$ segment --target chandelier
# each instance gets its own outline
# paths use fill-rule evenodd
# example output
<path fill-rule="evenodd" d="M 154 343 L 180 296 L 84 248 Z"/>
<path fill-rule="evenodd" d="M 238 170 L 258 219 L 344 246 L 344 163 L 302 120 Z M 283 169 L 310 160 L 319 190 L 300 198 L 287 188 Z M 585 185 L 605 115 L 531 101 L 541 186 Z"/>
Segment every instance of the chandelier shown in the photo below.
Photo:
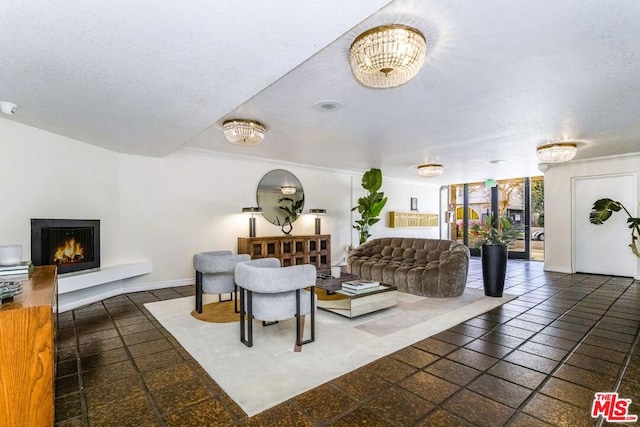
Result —
<path fill-rule="evenodd" d="M 553 143 L 544 145 L 537 148 L 536 152 L 538 159 L 541 163 L 554 163 L 565 162 L 573 159 L 577 151 L 577 145 L 572 142 L 560 142 L 558 143 Z"/>
<path fill-rule="evenodd" d="M 286 195 L 291 195 L 296 193 L 296 187 L 294 186 L 287 185 L 280 187 L 281 192 Z"/>
<path fill-rule="evenodd" d="M 443 172 L 443 165 L 435 163 L 428 163 L 430 164 L 425 164 L 418 166 L 418 172 L 420 176 L 425 177 L 433 177 L 441 175 Z"/>
<path fill-rule="evenodd" d="M 253 146 L 260 144 L 264 138 L 265 126 L 258 122 L 250 120 L 240 119 L 226 120 L 222 125 L 225 138 L 231 143 L 240 145 Z"/>
<path fill-rule="evenodd" d="M 424 62 L 426 51 L 426 42 L 422 33 L 414 28 L 397 24 L 376 27 L 368 30 L 356 37 L 350 48 L 350 63 L 354 76 L 365 86 L 375 88 L 388 88 L 395 87 L 407 82 L 416 75 Z"/>

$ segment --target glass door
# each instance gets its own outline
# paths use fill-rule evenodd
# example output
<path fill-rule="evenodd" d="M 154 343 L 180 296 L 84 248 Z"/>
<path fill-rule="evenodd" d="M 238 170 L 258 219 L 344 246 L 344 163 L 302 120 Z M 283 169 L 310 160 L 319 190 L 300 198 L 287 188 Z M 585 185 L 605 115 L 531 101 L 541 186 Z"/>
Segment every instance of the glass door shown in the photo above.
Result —
<path fill-rule="evenodd" d="M 449 210 L 455 213 L 454 218 L 456 223 L 451 225 L 450 233 L 452 240 L 456 240 L 468 246 L 472 255 L 479 256 L 481 251 L 477 247 L 477 240 L 469 230 L 474 223 L 484 224 L 489 216 L 496 217 L 509 217 L 516 224 L 523 225 L 525 232 L 523 238 L 518 240 L 513 247 L 509 247 L 509 258 L 526 259 L 543 259 L 543 242 L 542 249 L 538 248 L 541 244 L 532 241 L 532 231 L 531 224 L 537 225 L 533 230 L 538 231 L 541 215 L 543 220 L 540 191 L 542 177 L 536 177 L 534 183 L 534 189 L 532 197 L 531 185 L 532 179 L 524 178 L 451 185 Z M 535 213 L 531 211 L 532 198 L 536 209 Z M 531 257 L 533 246 L 535 258 Z"/>

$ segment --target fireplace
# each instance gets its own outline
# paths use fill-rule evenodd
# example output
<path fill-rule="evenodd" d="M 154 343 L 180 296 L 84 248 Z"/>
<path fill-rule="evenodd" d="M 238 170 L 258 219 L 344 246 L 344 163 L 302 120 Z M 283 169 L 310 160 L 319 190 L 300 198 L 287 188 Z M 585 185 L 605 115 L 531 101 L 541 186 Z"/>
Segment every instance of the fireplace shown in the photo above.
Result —
<path fill-rule="evenodd" d="M 31 260 L 34 266 L 45 265 L 57 265 L 59 274 L 76 271 L 91 269 L 100 267 L 100 220 L 70 219 L 31 219 Z"/>

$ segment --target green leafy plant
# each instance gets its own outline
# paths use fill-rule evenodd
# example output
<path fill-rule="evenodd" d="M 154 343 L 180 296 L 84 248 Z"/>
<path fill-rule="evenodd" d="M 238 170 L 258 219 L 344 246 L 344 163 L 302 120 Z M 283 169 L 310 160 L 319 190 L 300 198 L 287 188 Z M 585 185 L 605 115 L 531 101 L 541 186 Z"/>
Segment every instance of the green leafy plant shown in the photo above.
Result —
<path fill-rule="evenodd" d="M 304 204 L 304 197 L 298 200 L 295 200 L 289 197 L 281 197 L 278 199 L 278 203 L 285 203 L 277 207 L 286 213 L 284 220 L 293 223 L 298 217 L 302 212 L 302 208 Z M 279 219 L 276 215 L 276 219 L 279 225 L 280 225 Z"/>
<path fill-rule="evenodd" d="M 595 201 L 591 212 L 589 215 L 589 219 L 592 224 L 600 225 L 610 218 L 614 212 L 618 212 L 622 210 L 628 215 L 627 223 L 630 230 L 631 228 L 631 243 L 628 245 L 636 256 L 640 258 L 640 252 L 637 247 L 636 241 L 640 235 L 640 218 L 636 218 L 632 217 L 629 211 L 621 203 L 608 198 L 605 198 Z"/>
<path fill-rule="evenodd" d="M 500 217 L 495 220 L 492 216 L 488 216 L 485 223 L 476 223 L 471 225 L 470 230 L 473 235 L 477 237 L 476 244 L 476 248 L 485 245 L 490 245 L 513 246 L 517 240 L 523 237 L 524 226 L 520 225 L 514 225 L 513 220 L 509 217 Z"/>
<path fill-rule="evenodd" d="M 362 176 L 362 187 L 369 192 L 367 195 L 358 199 L 358 205 L 352 208 L 352 211 L 357 210 L 361 217 L 353 226 L 359 233 L 359 243 L 362 244 L 371 236 L 369 228 L 380 220 L 379 216 L 387 201 L 387 197 L 384 196 L 384 193 L 379 191 L 382 185 L 382 173 L 380 169 L 372 168 Z"/>

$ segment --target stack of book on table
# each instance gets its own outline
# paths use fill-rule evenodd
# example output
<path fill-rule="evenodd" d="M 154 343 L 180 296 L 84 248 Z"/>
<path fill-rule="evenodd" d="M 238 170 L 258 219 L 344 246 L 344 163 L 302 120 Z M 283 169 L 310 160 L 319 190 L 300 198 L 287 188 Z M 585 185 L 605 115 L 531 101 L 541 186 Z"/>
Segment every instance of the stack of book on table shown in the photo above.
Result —
<path fill-rule="evenodd" d="M 379 287 L 380 283 L 377 281 L 359 279 L 355 280 L 347 281 L 342 283 L 342 290 L 353 293 L 365 292 L 370 291 Z"/>
<path fill-rule="evenodd" d="M 5 299 L 10 298 L 18 294 L 22 293 L 22 282 L 29 280 L 31 274 L 33 270 L 33 266 L 30 260 L 14 265 L 0 265 L 0 304 L 2 304 L 2 300 Z"/>

